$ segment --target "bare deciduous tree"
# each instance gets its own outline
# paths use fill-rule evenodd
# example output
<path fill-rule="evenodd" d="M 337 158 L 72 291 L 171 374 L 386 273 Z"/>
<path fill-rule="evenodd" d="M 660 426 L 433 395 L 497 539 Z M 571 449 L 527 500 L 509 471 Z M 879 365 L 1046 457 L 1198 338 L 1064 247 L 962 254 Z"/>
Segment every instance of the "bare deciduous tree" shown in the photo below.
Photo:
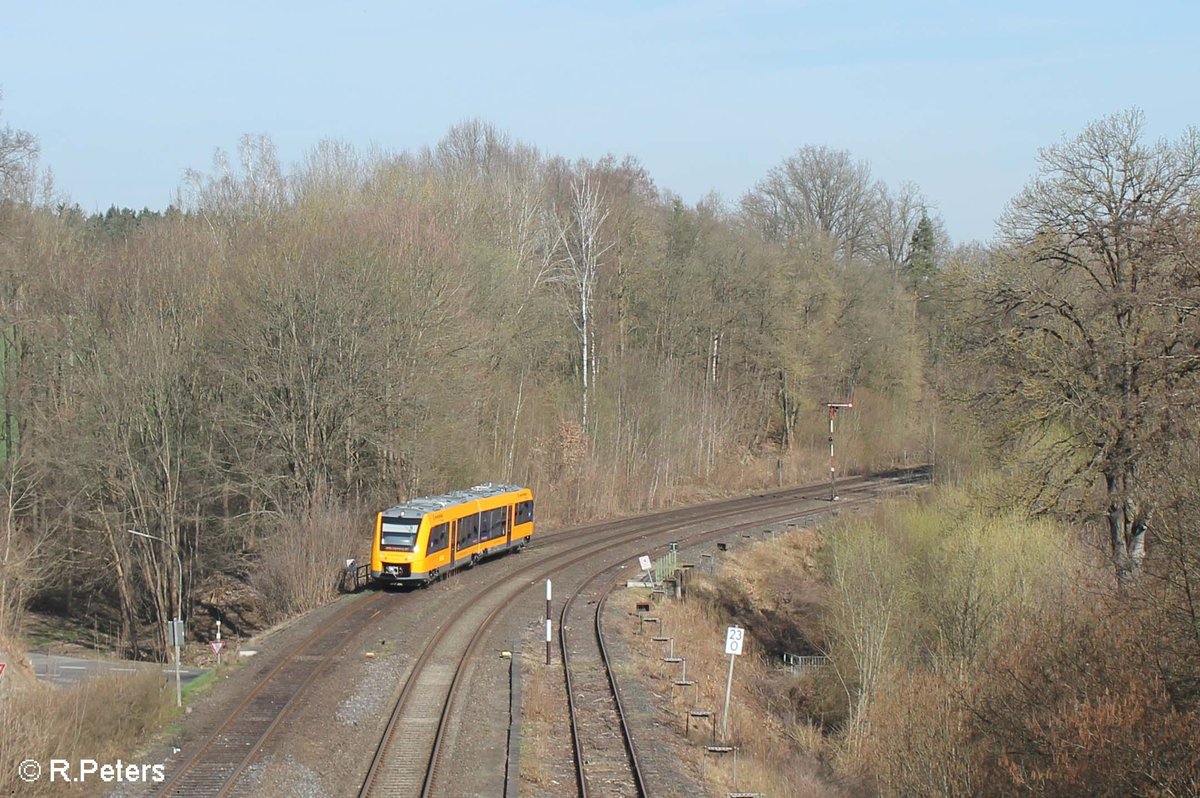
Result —
<path fill-rule="evenodd" d="M 26 465 L 18 452 L 8 452 L 0 470 L 3 483 L 0 487 L 0 495 L 3 501 L 3 515 L 0 519 L 0 640 L 10 637 L 19 630 L 19 621 L 26 602 L 46 580 L 45 551 L 52 535 L 46 525 L 36 523 L 31 507 L 39 492 L 40 474 L 36 473 L 35 468 Z"/>
<path fill-rule="evenodd" d="M 863 281 L 889 283 L 887 275 L 832 250 L 838 209 L 820 217 L 811 239 L 770 242 L 711 200 L 693 209 L 669 201 L 635 160 L 607 157 L 592 165 L 549 158 L 482 123 L 469 122 L 424 154 L 361 158 L 350 148 L 325 141 L 293 174 L 283 171 L 267 138 L 246 137 L 206 175 L 189 173 L 179 207 L 160 214 L 116 210 L 90 218 L 77 209 L 0 201 L 0 310 L 16 318 L 20 355 L 5 349 L 5 409 L 46 475 L 14 509 L 17 529 L 62 529 L 47 544 L 64 577 L 51 601 L 98 595 L 115 609 L 105 619 L 131 641 L 174 610 L 175 548 L 183 560 L 185 605 L 217 571 L 243 578 L 258 572 L 289 524 L 484 479 L 511 478 L 545 492 L 548 507 L 586 514 L 671 502 L 681 482 L 732 473 L 745 486 L 758 479 L 754 457 L 765 448 L 804 439 L 803 414 L 828 386 L 883 373 L 893 351 L 862 352 L 884 336 L 856 333 L 871 313 L 886 320 L 896 311 Z M 172 545 L 130 537 L 130 527 L 161 536 Z"/>
<path fill-rule="evenodd" d="M 906 595 L 904 567 L 883 537 L 849 525 L 832 534 L 828 543 L 826 574 L 832 593 L 831 606 L 827 618 L 830 653 L 848 700 L 848 725 L 846 739 L 852 749 L 861 743 L 866 731 L 867 714 L 887 669 L 895 666 L 894 657 L 903 644 Z"/>
<path fill-rule="evenodd" d="M 928 202 L 914 183 L 905 182 L 893 193 L 880 183 L 878 206 L 878 240 L 879 256 L 893 272 L 899 271 L 908 259 L 914 235 L 919 224 L 928 211 Z"/>
<path fill-rule="evenodd" d="M 870 252 L 877 239 L 880 187 L 872 178 L 869 165 L 864 161 L 854 161 L 849 152 L 814 146 L 806 146 L 777 166 L 743 199 L 743 210 L 767 239 L 776 242 L 796 242 L 818 235 L 828 236 L 835 254 L 846 259 Z"/>
<path fill-rule="evenodd" d="M 195 170 L 188 170 L 184 177 L 188 195 L 180 198 L 180 204 L 198 210 L 213 227 L 217 218 L 262 219 L 282 210 L 289 197 L 288 185 L 278 158 L 275 145 L 269 136 L 245 134 L 240 138 L 238 150 L 240 171 L 231 164 L 228 154 L 219 149 L 214 153 L 213 164 L 215 175 L 205 175 Z"/>
<path fill-rule="evenodd" d="M 1038 430 L 1036 476 L 1044 501 L 1054 500 L 1070 486 L 1100 487 L 1112 559 L 1119 582 L 1125 585 L 1140 569 L 1153 516 L 1153 498 L 1140 474 L 1175 432 L 1200 385 L 1200 265 L 1194 247 L 1200 222 L 1196 201 L 1200 187 L 1200 132 L 1191 129 L 1175 142 L 1145 143 L 1143 114 L 1131 111 L 1101 119 L 1077 136 L 1041 151 L 1039 175 L 1012 203 L 1002 224 L 1010 249 L 994 258 L 979 283 L 980 312 L 970 319 L 972 344 L 979 344 L 977 365 L 992 371 L 994 382 L 979 399 L 1019 429 Z"/>
<path fill-rule="evenodd" d="M 7 126 L 0 127 L 0 200 L 8 199 L 29 201 L 32 197 L 36 175 L 36 165 L 39 152 L 38 140 L 31 133 Z"/>

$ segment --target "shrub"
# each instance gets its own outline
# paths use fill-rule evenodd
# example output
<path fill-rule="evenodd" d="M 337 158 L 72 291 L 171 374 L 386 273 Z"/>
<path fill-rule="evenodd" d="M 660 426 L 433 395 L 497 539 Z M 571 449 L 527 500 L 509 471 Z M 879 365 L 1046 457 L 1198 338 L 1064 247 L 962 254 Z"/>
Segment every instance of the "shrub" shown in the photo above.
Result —
<path fill-rule="evenodd" d="M 0 794 L 30 796 L 62 794 L 62 784 L 50 784 L 46 779 L 27 784 L 18 778 L 18 763 L 32 758 L 45 768 L 52 757 L 77 762 L 84 757 L 103 763 L 123 758 L 127 761 L 142 739 L 159 726 L 169 713 L 173 702 L 172 692 L 164 689 L 166 682 L 162 674 L 156 671 L 103 675 L 78 685 L 60 688 L 35 683 L 11 694 L 0 705 Z"/>
<path fill-rule="evenodd" d="M 1112 795 L 1200 795 L 1200 750 L 1194 740 L 1200 713 L 1180 710 L 1173 706 L 1162 679 L 1149 664 L 1154 661 L 1153 641 L 1145 642 L 1142 619 L 1116 596 L 1096 598 L 1077 591 L 1012 624 L 1008 638 L 985 668 L 968 703 L 972 715 L 971 734 L 982 767 L 981 795 L 1010 795 L 1016 792 L 1041 796 Z"/>
<path fill-rule="evenodd" d="M 254 581 L 264 598 L 264 608 L 269 617 L 276 620 L 311 610 L 326 603 L 335 597 L 344 567 L 344 559 L 361 558 L 370 550 L 370 529 L 355 514 L 345 510 L 319 509 L 306 512 L 297 517 L 281 519 L 265 545 L 262 560 Z"/>

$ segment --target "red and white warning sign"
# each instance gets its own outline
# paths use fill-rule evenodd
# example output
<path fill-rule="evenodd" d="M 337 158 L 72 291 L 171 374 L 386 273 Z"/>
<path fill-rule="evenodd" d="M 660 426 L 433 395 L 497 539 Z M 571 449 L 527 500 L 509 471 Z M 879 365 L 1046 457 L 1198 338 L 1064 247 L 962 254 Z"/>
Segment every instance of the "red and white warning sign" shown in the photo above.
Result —
<path fill-rule="evenodd" d="M 4 663 L 0 662 L 0 676 L 2 676 L 4 671 L 6 667 L 6 663 Z"/>
<path fill-rule="evenodd" d="M 216 641 L 211 641 L 209 645 L 212 649 L 215 655 L 219 655 L 224 645 L 223 641 L 218 640 Z"/>

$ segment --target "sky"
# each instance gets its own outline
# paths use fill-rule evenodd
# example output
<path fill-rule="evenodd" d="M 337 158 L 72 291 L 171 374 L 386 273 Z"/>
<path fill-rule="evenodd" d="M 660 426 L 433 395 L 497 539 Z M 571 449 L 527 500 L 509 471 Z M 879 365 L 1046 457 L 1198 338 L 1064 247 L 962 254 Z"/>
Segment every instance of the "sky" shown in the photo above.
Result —
<path fill-rule="evenodd" d="M 1089 122 L 1135 106 L 1145 111 L 1149 138 L 1174 138 L 1200 121 L 1200 1 L 1058 2 L 818 2 L 692 0 L 688 2 L 468 2 L 209 0 L 203 3 L 8 0 L 0 14 L 0 124 L 35 134 L 58 190 L 90 212 L 119 207 L 162 209 L 174 200 L 186 170 L 211 171 L 215 150 L 235 152 L 243 134 L 267 134 L 285 166 L 297 163 L 324 138 L 348 142 L 361 151 L 412 152 L 434 145 L 452 126 L 476 117 L 549 155 L 594 159 L 610 154 L 636 157 L 659 187 L 693 204 L 713 191 L 732 206 L 782 161 L 807 144 L 848 151 L 887 184 L 916 183 L 956 242 L 991 240 L 1003 209 L 1036 172 L 1038 150 L 1081 132 Z"/>

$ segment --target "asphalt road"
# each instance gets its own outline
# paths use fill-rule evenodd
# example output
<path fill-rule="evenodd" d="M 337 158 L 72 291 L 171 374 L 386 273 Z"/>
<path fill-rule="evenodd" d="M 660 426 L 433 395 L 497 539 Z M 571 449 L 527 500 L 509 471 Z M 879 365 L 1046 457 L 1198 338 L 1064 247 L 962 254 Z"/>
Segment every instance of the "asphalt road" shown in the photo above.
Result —
<path fill-rule="evenodd" d="M 160 670 L 174 679 L 174 666 L 154 663 L 137 662 L 121 660 L 106 660 L 53 655 L 30 652 L 27 656 L 38 679 L 57 685 L 75 684 L 104 673 L 133 673 L 139 671 Z M 207 672 L 201 669 L 180 668 L 181 682 L 186 683 Z"/>

